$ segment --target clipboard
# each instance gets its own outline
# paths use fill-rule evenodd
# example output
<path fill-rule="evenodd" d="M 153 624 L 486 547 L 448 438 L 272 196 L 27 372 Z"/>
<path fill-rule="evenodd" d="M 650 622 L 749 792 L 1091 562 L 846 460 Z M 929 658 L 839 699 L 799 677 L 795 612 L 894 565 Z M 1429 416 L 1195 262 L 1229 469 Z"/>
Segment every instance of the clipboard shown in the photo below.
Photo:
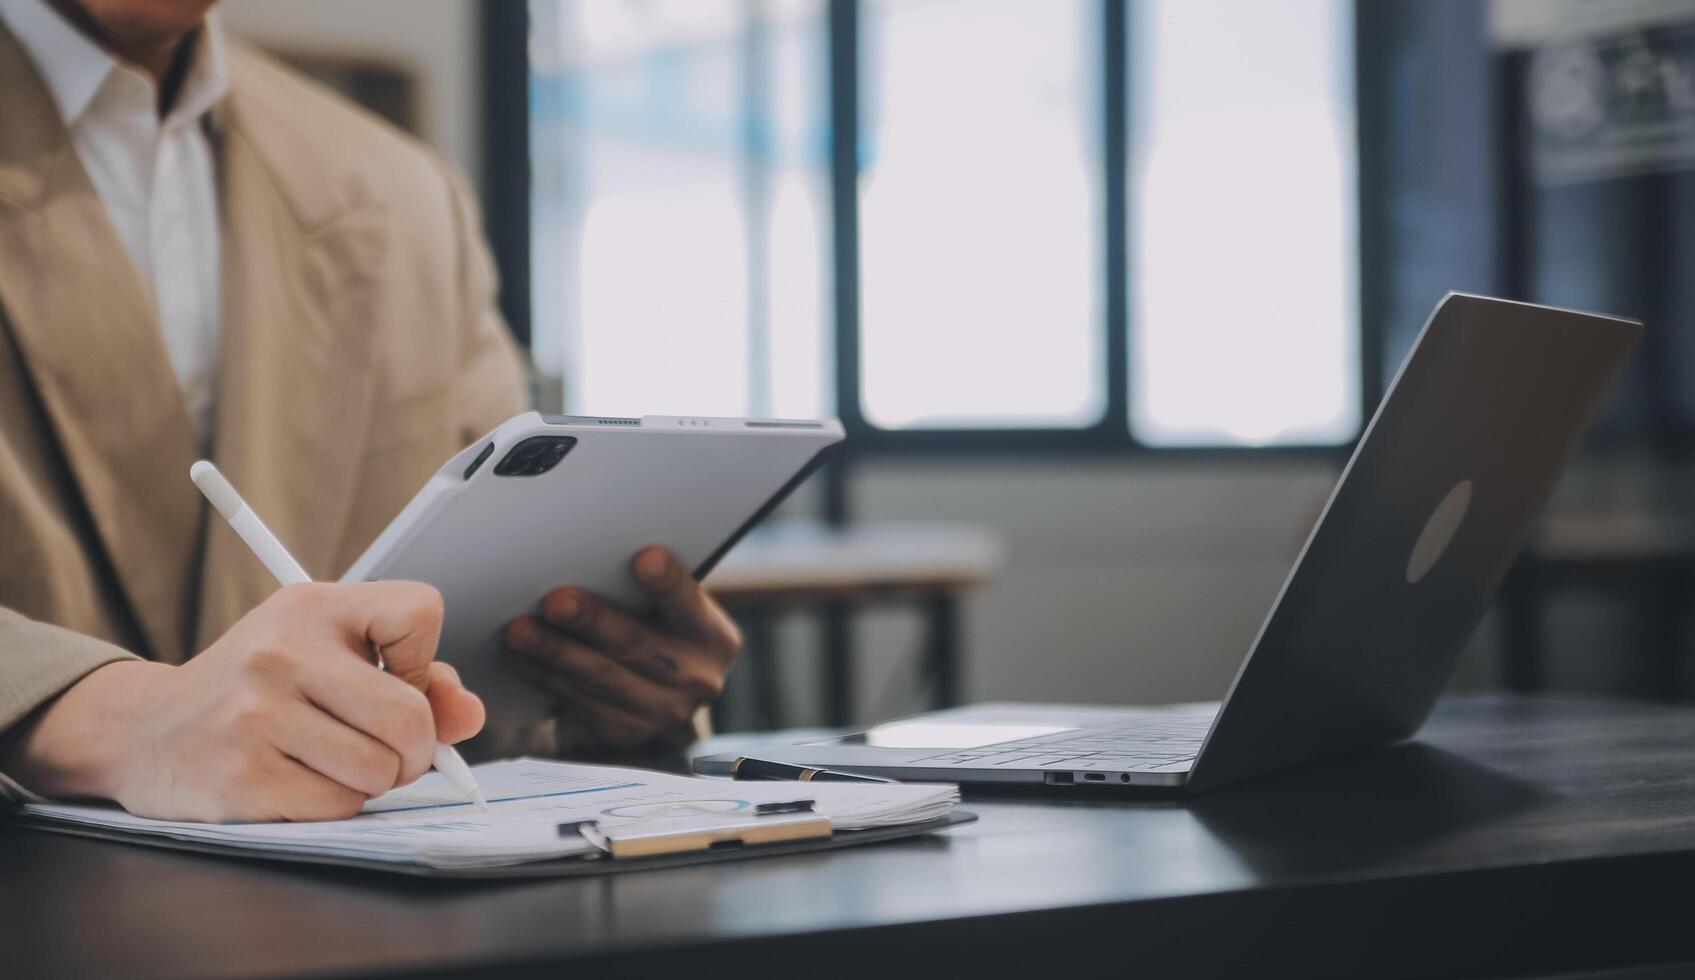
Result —
<path fill-rule="evenodd" d="M 831 821 L 812 809 L 812 801 L 805 801 L 804 809 L 771 814 L 720 826 L 694 826 L 679 830 L 636 821 L 629 824 L 608 826 L 593 820 L 559 825 L 560 834 L 575 833 L 615 859 L 637 858 L 689 852 L 767 846 L 784 843 L 830 838 L 834 835 Z"/>
<path fill-rule="evenodd" d="M 936 820 L 897 826 L 835 832 L 826 837 L 799 838 L 762 843 L 723 845 L 642 856 L 615 857 L 605 852 L 498 867 L 441 869 L 422 865 L 322 855 L 280 853 L 102 829 L 23 817 L 13 818 L 13 825 L 71 836 L 251 862 L 348 868 L 416 878 L 447 880 L 514 880 L 604 876 L 632 872 L 697 866 L 732 861 L 818 853 L 864 845 L 923 838 L 978 819 L 974 813 L 956 810 Z"/>

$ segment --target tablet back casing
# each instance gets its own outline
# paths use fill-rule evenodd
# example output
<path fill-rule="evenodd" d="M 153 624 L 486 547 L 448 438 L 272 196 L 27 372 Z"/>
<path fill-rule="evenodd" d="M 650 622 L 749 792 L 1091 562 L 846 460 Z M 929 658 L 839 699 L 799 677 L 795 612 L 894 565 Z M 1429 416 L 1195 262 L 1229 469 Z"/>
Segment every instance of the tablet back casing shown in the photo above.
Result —
<path fill-rule="evenodd" d="M 551 706 L 548 698 L 507 671 L 497 658 L 503 626 L 515 616 L 536 610 L 542 596 L 561 585 L 579 585 L 638 616 L 650 606 L 630 573 L 630 558 L 646 544 L 666 544 L 700 578 L 743 533 L 787 496 L 843 436 L 839 423 L 651 416 L 639 420 L 545 416 L 531 412 L 508 421 L 448 462 L 342 577 L 342 581 L 399 579 L 429 582 L 444 594 L 446 614 L 438 657 L 458 668 L 467 685 L 483 697 L 494 720 L 510 721 L 536 719 Z M 496 466 L 521 440 L 540 435 L 571 436 L 577 442 L 553 469 L 535 476 L 497 475 Z"/>

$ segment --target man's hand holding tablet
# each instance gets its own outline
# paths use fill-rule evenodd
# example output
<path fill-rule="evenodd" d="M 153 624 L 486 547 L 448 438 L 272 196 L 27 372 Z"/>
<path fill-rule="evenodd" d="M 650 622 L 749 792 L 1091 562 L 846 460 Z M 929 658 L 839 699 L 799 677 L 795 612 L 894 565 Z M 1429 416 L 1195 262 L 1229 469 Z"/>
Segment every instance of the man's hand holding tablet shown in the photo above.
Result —
<path fill-rule="evenodd" d="M 506 663 L 515 673 L 556 697 L 560 704 L 561 741 L 565 746 L 599 745 L 616 750 L 689 741 L 694 735 L 689 725 L 697 710 L 717 697 L 742 643 L 739 629 L 668 549 L 654 545 L 640 551 L 630 564 L 635 579 L 654 604 L 653 614 L 635 618 L 579 587 L 557 588 L 543 599 L 538 614 L 517 617 L 506 627 Z"/>
<path fill-rule="evenodd" d="M 694 736 L 690 721 L 721 689 L 741 642 L 740 633 L 699 581 L 743 534 L 776 507 L 843 437 L 835 421 L 647 416 L 639 419 L 523 413 L 476 440 L 437 471 L 345 574 L 343 581 L 395 578 L 429 582 L 447 599 L 441 654 L 490 705 L 491 729 L 484 751 L 577 753 L 673 746 Z"/>

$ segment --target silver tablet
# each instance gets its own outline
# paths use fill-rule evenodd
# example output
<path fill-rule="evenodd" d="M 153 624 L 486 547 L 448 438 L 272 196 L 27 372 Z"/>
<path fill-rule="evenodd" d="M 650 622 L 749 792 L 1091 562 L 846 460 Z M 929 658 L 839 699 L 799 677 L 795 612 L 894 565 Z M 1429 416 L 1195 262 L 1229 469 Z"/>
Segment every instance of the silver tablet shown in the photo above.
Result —
<path fill-rule="evenodd" d="M 547 697 L 508 672 L 497 660 L 502 628 L 513 617 L 535 609 L 543 595 L 561 585 L 578 585 L 637 615 L 646 610 L 645 598 L 628 569 L 633 555 L 647 544 L 665 544 L 702 578 L 742 535 L 770 512 L 814 470 L 843 435 L 839 422 L 659 416 L 636 418 L 545 416 L 531 411 L 506 422 L 447 461 L 351 567 L 341 581 L 400 579 L 428 582 L 442 592 L 446 611 L 439 657 L 457 667 L 469 687 L 485 699 L 491 714 L 511 721 L 539 717 L 549 704 Z"/>

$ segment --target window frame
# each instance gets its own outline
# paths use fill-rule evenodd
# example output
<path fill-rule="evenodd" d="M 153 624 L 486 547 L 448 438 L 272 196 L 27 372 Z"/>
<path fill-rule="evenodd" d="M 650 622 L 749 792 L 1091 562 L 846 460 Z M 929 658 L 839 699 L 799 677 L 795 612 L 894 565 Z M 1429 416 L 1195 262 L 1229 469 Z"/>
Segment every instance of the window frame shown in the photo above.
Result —
<path fill-rule="evenodd" d="M 1127 249 L 1131 215 L 1128 184 L 1130 0 L 1097 0 L 1101 42 L 1102 232 L 1105 401 L 1102 419 L 1086 427 L 965 427 L 884 429 L 868 421 L 861 402 L 859 225 L 860 15 L 858 0 L 826 0 L 830 145 L 829 175 L 831 227 L 829 233 L 835 406 L 854 455 L 901 456 L 1143 456 L 1163 458 L 1232 458 L 1244 455 L 1337 460 L 1350 453 L 1381 398 L 1384 380 L 1381 336 L 1372 326 L 1382 311 L 1382 265 L 1376 260 L 1386 227 L 1373 189 L 1380 180 L 1374 149 L 1383 144 L 1369 113 L 1358 109 L 1372 103 L 1383 82 L 1375 65 L 1374 27 L 1379 19 L 1370 0 L 1354 0 L 1354 69 L 1356 120 L 1357 317 L 1361 426 L 1346 442 L 1335 444 L 1283 444 L 1267 446 L 1151 445 L 1136 439 L 1130 423 L 1130 274 Z M 531 335 L 528 1 L 483 4 L 484 164 L 487 233 L 501 274 L 500 306 L 516 339 L 527 348 Z"/>

